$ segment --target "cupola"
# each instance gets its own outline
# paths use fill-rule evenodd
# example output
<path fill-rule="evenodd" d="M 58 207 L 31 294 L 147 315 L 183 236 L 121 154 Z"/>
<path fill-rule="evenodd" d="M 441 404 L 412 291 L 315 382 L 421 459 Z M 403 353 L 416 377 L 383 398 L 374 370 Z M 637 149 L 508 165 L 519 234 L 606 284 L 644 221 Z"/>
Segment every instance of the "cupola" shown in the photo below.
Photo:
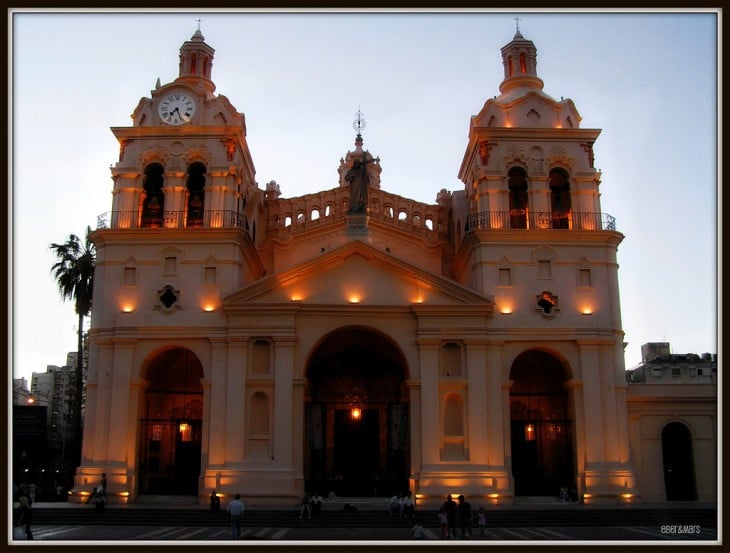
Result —
<path fill-rule="evenodd" d="M 179 76 L 176 80 L 177 83 L 183 82 L 195 88 L 202 88 L 209 97 L 215 91 L 215 84 L 211 81 L 212 69 L 214 54 L 215 50 L 206 43 L 204 37 L 198 28 L 193 36 L 181 46 L 179 60 Z"/>
<path fill-rule="evenodd" d="M 504 68 L 504 79 L 500 86 L 500 92 L 504 94 L 516 88 L 531 88 L 542 90 L 544 83 L 537 75 L 537 50 L 533 42 L 524 38 L 518 28 L 511 42 L 504 46 L 501 50 Z"/>

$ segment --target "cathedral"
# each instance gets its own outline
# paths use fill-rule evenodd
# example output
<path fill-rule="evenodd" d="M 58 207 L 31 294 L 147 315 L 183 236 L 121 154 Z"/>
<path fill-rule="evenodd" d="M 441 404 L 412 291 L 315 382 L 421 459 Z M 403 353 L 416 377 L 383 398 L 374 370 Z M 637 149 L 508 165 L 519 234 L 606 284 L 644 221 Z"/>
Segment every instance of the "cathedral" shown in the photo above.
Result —
<path fill-rule="evenodd" d="M 112 165 L 113 195 L 111 211 L 101 216 L 92 236 L 97 252 L 82 456 L 70 501 L 82 501 L 106 472 L 109 501 L 128 504 L 148 495 L 187 495 L 205 504 L 212 491 L 262 505 L 296 505 L 306 491 L 343 496 L 384 496 L 411 490 L 420 505 L 439 505 L 446 494 L 466 494 L 474 504 L 513 502 L 523 496 L 557 496 L 561 488 L 572 489 L 585 504 L 643 501 L 631 451 L 616 252 L 623 236 L 600 204 L 601 175 L 594 164 L 594 147 L 601 130 L 580 128 L 581 117 L 572 101 L 546 95 L 537 70 L 536 46 L 518 31 L 501 52 L 505 72 L 498 94 L 475 108 L 458 173 L 463 189 L 434 191 L 435 203 L 422 203 L 388 191 L 381 179 L 381 160 L 366 149 L 360 131 L 338 165 L 339 182 L 299 197 L 285 198 L 274 180 L 259 188 L 243 115 L 217 90 L 212 77 L 214 51 L 198 29 L 180 48 L 178 78 L 160 85 L 136 104 L 131 126 L 111 128 L 120 146 L 118 161 Z"/>

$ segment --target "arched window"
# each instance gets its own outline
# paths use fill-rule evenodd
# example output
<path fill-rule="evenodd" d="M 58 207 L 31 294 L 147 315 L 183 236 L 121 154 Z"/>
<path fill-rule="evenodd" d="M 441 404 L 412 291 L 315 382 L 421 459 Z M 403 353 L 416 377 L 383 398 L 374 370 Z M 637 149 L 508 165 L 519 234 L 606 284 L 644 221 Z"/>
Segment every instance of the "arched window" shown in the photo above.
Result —
<path fill-rule="evenodd" d="M 509 202 L 510 224 L 510 228 L 518 228 L 522 229 L 527 228 L 527 212 L 528 208 L 527 179 L 527 172 L 521 167 L 512 167 L 508 173 Z"/>
<path fill-rule="evenodd" d="M 445 399 L 443 417 L 443 437 L 442 460 L 446 461 L 451 460 L 466 460 L 467 458 L 465 443 L 464 420 L 464 403 L 461 395 L 455 394 L 449 394 Z"/>
<path fill-rule="evenodd" d="M 164 169 L 160 163 L 152 163 L 145 168 L 143 184 L 144 194 L 142 200 L 142 213 L 140 226 L 144 228 L 161 228 L 163 223 L 164 203 L 164 194 L 162 190 L 164 182 Z"/>
<path fill-rule="evenodd" d="M 202 227 L 204 216 L 205 180 L 206 166 L 200 162 L 194 162 L 188 167 L 187 176 L 187 189 L 188 193 L 187 204 L 187 212 L 186 227 Z"/>
<path fill-rule="evenodd" d="M 526 63 L 526 58 L 525 53 L 521 53 L 519 58 L 520 60 L 520 69 L 522 74 L 526 73 L 527 72 Z"/>
<path fill-rule="evenodd" d="M 512 58 L 510 58 L 512 57 L 508 58 L 508 76 L 511 77 L 512 77 L 514 72 Z"/>
<path fill-rule="evenodd" d="M 197 57 L 195 53 L 191 53 L 190 73 L 191 75 L 195 75 L 196 73 Z"/>
<path fill-rule="evenodd" d="M 209 76 L 208 72 L 209 62 L 209 58 L 205 57 L 203 60 L 203 68 L 202 73 L 204 77 L 208 77 Z"/>
<path fill-rule="evenodd" d="M 270 456 L 269 452 L 270 430 L 269 397 L 262 392 L 255 392 L 250 399 L 248 423 L 248 457 L 256 459 L 268 459 Z"/>
<path fill-rule="evenodd" d="M 570 228 L 571 201 L 569 176 L 568 172 L 561 168 L 552 168 L 549 174 L 549 183 L 551 194 L 552 228 L 559 229 L 566 229 Z"/>

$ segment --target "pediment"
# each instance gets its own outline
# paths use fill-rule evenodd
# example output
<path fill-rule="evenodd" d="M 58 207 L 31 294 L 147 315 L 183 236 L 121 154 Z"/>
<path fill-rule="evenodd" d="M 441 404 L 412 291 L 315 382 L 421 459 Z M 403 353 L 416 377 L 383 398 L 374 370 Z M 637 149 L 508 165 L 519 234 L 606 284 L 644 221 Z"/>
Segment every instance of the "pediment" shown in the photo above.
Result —
<path fill-rule="evenodd" d="M 435 305 L 482 305 L 491 306 L 492 300 L 439 275 L 435 275 L 392 256 L 359 240 L 354 240 L 336 249 L 329 251 L 280 273 L 270 275 L 228 296 L 223 302 L 229 305 L 244 303 L 286 303 L 299 302 L 303 304 L 322 305 L 346 305 L 356 303 L 376 306 L 409 306 L 414 304 Z"/>

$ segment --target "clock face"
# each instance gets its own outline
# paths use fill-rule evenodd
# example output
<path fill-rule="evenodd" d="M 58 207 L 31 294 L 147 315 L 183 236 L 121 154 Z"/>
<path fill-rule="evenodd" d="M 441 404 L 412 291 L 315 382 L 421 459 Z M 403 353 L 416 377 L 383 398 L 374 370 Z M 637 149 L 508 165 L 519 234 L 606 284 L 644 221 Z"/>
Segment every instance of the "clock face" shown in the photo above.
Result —
<path fill-rule="evenodd" d="M 173 125 L 180 125 L 190 121 L 195 111 L 195 100 L 183 93 L 176 92 L 168 95 L 162 99 L 159 105 L 158 111 L 161 118 L 164 122 Z"/>

